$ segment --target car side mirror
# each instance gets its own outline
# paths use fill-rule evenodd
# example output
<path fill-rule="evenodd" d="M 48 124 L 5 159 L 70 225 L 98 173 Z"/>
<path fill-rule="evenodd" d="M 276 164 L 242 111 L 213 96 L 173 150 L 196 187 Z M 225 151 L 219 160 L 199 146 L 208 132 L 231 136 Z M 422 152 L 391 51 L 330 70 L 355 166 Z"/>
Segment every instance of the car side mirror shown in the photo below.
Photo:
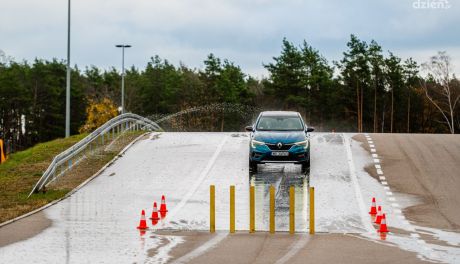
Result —
<path fill-rule="evenodd" d="M 306 132 L 313 132 L 315 130 L 314 127 L 308 127 L 306 130 Z"/>
<path fill-rule="evenodd" d="M 254 130 L 252 126 L 247 126 L 246 125 L 245 130 L 249 132 L 253 132 Z"/>

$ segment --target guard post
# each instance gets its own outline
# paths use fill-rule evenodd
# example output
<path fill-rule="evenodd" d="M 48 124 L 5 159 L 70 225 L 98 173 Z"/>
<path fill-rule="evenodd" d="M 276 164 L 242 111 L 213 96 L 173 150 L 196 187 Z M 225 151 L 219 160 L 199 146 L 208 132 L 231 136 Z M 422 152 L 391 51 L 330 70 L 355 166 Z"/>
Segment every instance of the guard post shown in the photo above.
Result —
<path fill-rule="evenodd" d="M 289 232 L 290 234 L 294 234 L 295 232 L 295 188 L 294 186 L 290 186 L 290 190 L 289 192 L 290 196 L 290 200 L 289 217 Z"/>
<path fill-rule="evenodd" d="M 255 231 L 255 197 L 254 186 L 250 186 L 250 228 L 249 232 L 252 233 L 256 232 Z"/>
<path fill-rule="evenodd" d="M 230 187 L 230 233 L 234 233 L 235 231 L 235 186 L 233 185 L 231 186 Z"/>
<path fill-rule="evenodd" d="M 215 232 L 215 187 L 214 185 L 210 185 L 210 232 L 213 233 Z"/>
<path fill-rule="evenodd" d="M 269 229 L 271 234 L 275 233 L 275 190 L 274 186 L 271 185 L 269 189 L 270 193 L 270 222 Z"/>
<path fill-rule="evenodd" d="M 315 235 L 315 221 L 314 204 L 314 187 L 310 187 L 309 192 L 310 204 L 309 208 L 310 214 L 310 218 L 309 233 L 313 235 L 314 233 Z"/>

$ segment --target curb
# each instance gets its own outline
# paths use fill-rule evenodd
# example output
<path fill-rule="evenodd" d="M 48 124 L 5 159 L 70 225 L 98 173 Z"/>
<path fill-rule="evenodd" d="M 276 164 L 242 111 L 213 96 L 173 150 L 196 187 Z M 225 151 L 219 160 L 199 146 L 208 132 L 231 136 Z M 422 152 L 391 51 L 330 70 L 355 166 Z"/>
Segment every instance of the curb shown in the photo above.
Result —
<path fill-rule="evenodd" d="M 89 178 L 68 193 L 64 196 L 45 205 L 32 211 L 2 223 L 0 223 L 0 228 L 7 225 L 39 212 L 61 201 L 66 199 L 72 195 L 102 173 L 104 171 L 123 155 L 127 150 L 144 136 L 150 133 L 156 133 L 154 132 L 145 132 L 139 136 L 124 148 L 111 160 L 98 171 Z"/>

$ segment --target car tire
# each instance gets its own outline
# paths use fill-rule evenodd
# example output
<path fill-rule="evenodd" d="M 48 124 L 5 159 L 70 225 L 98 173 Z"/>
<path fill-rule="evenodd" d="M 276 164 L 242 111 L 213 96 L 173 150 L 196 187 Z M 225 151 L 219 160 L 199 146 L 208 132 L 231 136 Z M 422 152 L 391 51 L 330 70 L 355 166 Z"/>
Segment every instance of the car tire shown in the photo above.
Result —
<path fill-rule="evenodd" d="M 250 172 L 255 173 L 257 173 L 258 168 L 257 166 L 257 162 L 249 161 L 249 168 Z"/>
<path fill-rule="evenodd" d="M 310 170 L 310 155 L 308 155 L 308 160 L 302 163 L 301 167 L 302 166 L 301 170 L 303 174 L 304 173 L 305 173 Z"/>

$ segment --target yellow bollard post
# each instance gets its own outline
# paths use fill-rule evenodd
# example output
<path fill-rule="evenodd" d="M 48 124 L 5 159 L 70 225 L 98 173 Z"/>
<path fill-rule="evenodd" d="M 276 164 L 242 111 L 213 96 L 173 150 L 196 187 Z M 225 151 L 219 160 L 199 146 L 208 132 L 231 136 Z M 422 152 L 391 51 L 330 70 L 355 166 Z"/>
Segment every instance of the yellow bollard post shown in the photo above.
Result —
<path fill-rule="evenodd" d="M 230 233 L 234 233 L 235 231 L 235 186 L 231 185 L 233 186 L 230 186 Z"/>
<path fill-rule="evenodd" d="M 254 233 L 255 231 L 255 195 L 254 186 L 250 186 L 250 233 Z"/>
<path fill-rule="evenodd" d="M 295 232 L 295 190 L 294 186 L 290 186 L 290 190 L 289 192 L 290 196 L 290 200 L 289 217 L 289 230 L 290 234 L 294 234 Z"/>
<path fill-rule="evenodd" d="M 310 230 L 309 234 L 315 234 L 315 221 L 314 204 L 314 187 L 310 187 L 310 227 L 309 225 Z"/>
<path fill-rule="evenodd" d="M 214 185 L 210 185 L 210 232 L 213 233 L 215 232 L 215 187 Z"/>
<path fill-rule="evenodd" d="M 270 186 L 270 223 L 270 233 L 275 233 L 275 190 L 274 186 Z"/>

